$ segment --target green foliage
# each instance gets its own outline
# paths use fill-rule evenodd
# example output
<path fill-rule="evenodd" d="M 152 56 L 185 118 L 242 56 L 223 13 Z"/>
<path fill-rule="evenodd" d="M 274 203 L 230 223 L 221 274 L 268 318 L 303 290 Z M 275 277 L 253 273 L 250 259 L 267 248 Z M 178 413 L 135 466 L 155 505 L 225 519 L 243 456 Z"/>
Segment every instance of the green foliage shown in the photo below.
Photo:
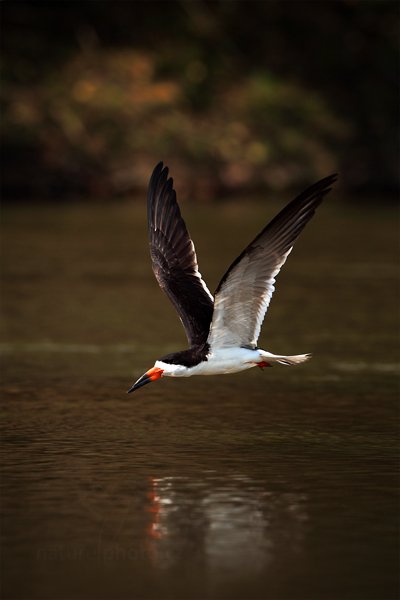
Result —
<path fill-rule="evenodd" d="M 20 86 L 5 83 L 3 87 L 3 133 L 7 139 L 32 148 L 50 173 L 65 172 L 83 178 L 93 193 L 108 193 L 113 189 L 122 191 L 143 183 L 136 174 L 147 171 L 159 157 L 170 157 L 182 163 L 199 163 L 215 179 L 213 184 L 237 187 L 259 184 L 280 187 L 297 178 L 318 176 L 332 171 L 336 167 L 334 154 L 327 149 L 345 135 L 346 127 L 332 113 L 321 98 L 302 87 L 283 82 L 262 72 L 244 75 L 228 85 L 213 87 L 213 103 L 200 112 L 195 110 L 188 99 L 194 96 L 199 85 L 207 76 L 207 67 L 199 59 L 188 62 L 181 78 L 172 73 L 166 74 L 155 53 L 132 50 L 98 50 L 90 53 L 82 52 L 43 80 L 34 85 Z M 129 176 L 128 165 L 136 165 Z"/>
<path fill-rule="evenodd" d="M 378 2 L 341 1 L 320 3 L 303 1 L 289 2 L 153 2 L 97 2 L 61 3 L 4 2 L 1 77 L 3 187 L 6 194 L 58 196 L 63 194 L 108 195 L 145 187 L 151 167 L 160 159 L 173 164 L 174 171 L 203 197 L 205 188 L 213 196 L 227 188 L 244 189 L 261 187 L 282 188 L 305 183 L 339 169 L 344 186 L 393 189 L 397 183 L 398 142 L 395 131 L 398 120 L 395 75 L 398 59 L 396 44 L 397 6 L 385 0 Z"/>

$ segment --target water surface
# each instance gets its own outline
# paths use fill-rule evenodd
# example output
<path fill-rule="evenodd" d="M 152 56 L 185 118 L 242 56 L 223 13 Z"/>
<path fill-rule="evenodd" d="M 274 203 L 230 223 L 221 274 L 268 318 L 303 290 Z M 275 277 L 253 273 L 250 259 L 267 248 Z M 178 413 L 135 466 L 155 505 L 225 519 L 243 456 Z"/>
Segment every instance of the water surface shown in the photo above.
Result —
<path fill-rule="evenodd" d="M 157 288 L 149 265 L 144 207 L 135 204 L 16 207 L 3 209 L 2 429 L 3 597 L 25 599 L 268 599 L 393 599 L 397 597 L 397 493 L 398 311 L 396 217 L 395 210 L 326 203 L 305 231 L 280 276 L 260 342 L 265 349 L 282 354 L 313 352 L 313 360 L 301 367 L 254 370 L 230 376 L 159 381 L 127 397 L 125 391 L 161 354 L 185 347 L 185 337 L 172 307 Z M 242 202 L 220 206 L 182 207 L 198 251 L 201 269 L 212 290 L 227 266 L 279 206 Z"/>

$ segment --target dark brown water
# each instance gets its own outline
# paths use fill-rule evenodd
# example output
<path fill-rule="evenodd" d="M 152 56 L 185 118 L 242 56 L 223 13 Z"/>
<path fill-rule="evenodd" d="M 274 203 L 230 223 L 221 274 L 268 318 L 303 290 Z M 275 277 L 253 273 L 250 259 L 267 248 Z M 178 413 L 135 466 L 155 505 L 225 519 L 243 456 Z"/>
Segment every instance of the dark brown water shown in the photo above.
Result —
<path fill-rule="evenodd" d="M 2 543 L 3 597 L 25 599 L 288 599 L 333 599 L 387 600 L 397 598 L 398 518 L 397 412 L 399 372 L 396 214 L 393 209 L 354 207 L 326 203 L 302 236 L 283 270 L 263 330 L 260 346 L 279 353 L 313 352 L 314 360 L 300 367 L 254 370 L 237 375 L 156 382 L 127 397 L 128 386 L 162 354 L 186 346 L 177 316 L 154 282 L 148 257 L 144 209 L 137 206 L 89 206 L 19 207 L 3 209 L 2 460 Z M 226 206 L 182 207 L 196 243 L 201 269 L 212 290 L 228 265 L 279 206 L 239 203 Z"/>

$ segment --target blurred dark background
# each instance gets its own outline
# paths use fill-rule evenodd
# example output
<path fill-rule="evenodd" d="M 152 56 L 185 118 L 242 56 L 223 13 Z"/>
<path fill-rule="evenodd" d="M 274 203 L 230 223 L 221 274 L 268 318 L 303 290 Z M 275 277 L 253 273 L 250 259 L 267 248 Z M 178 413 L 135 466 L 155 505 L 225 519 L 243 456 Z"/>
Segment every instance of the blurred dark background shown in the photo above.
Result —
<path fill-rule="evenodd" d="M 394 199 L 398 188 L 398 39 L 399 7 L 398 2 L 349 0 L 317 2 L 247 1 L 196 1 L 166 2 L 3 2 L 1 31 L 2 189 L 3 199 L 113 198 L 145 189 L 152 166 L 161 159 L 169 163 L 194 198 L 203 199 L 262 189 L 287 190 L 339 170 L 344 191 L 367 198 Z"/>

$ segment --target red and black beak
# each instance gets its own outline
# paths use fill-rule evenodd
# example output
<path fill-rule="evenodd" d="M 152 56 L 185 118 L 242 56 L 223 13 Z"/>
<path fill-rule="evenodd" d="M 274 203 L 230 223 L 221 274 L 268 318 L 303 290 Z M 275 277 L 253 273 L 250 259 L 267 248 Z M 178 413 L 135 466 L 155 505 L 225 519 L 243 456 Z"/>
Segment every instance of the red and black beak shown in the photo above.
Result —
<path fill-rule="evenodd" d="M 158 368 L 154 366 L 138 379 L 128 391 L 127 393 L 130 393 L 151 382 L 155 381 L 161 377 L 163 373 L 163 369 Z"/>

